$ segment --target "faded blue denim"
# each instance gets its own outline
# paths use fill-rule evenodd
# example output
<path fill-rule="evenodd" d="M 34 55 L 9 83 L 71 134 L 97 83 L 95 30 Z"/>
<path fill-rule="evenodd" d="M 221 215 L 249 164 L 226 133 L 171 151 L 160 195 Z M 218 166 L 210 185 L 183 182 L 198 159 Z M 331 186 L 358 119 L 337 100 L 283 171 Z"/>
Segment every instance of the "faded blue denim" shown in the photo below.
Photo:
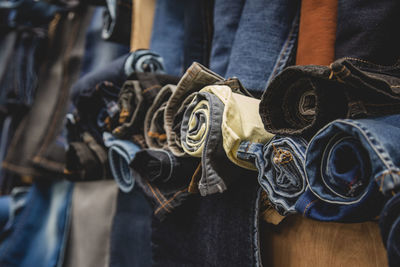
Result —
<path fill-rule="evenodd" d="M 238 77 L 243 84 L 250 92 L 261 93 L 266 89 L 270 79 L 281 71 L 288 65 L 296 48 L 295 44 L 297 39 L 299 18 L 300 1 L 294 0 L 272 0 L 268 1 L 260 0 L 245 1 L 236 33 L 232 29 L 226 32 L 226 40 L 230 40 L 234 39 L 230 54 L 226 54 L 225 57 L 229 57 L 229 61 L 225 75 L 225 77 Z M 229 9 L 227 9 L 224 16 L 237 16 L 236 11 L 231 14 Z M 223 4 L 228 6 L 229 1 Z M 216 59 L 212 57 L 211 62 Z"/>
<path fill-rule="evenodd" d="M 305 164 L 306 176 L 310 192 L 296 208 L 305 215 L 320 220 L 347 221 L 353 222 L 366 220 L 376 217 L 382 209 L 384 202 L 384 194 L 389 195 L 398 190 L 400 183 L 399 167 L 400 163 L 399 146 L 400 130 L 400 115 L 391 115 L 389 116 L 356 120 L 347 119 L 334 121 L 323 128 L 312 139 L 307 150 Z"/>
<path fill-rule="evenodd" d="M 133 173 L 130 168 L 129 165 L 131 161 L 140 149 L 140 147 L 132 142 L 127 140 L 121 140 L 117 139 L 109 133 L 105 132 L 103 135 L 105 145 L 109 148 L 108 153 L 109 161 L 111 172 L 119 187 L 125 193 L 129 192 L 133 189 L 135 182 L 133 175 Z"/>
<path fill-rule="evenodd" d="M 304 167 L 305 149 L 306 151 L 307 143 L 303 138 L 291 137 L 275 136 L 270 142 L 264 145 L 255 143 L 243 142 L 238 149 L 238 157 L 245 160 L 254 160 L 258 170 L 258 180 L 260 185 L 266 192 L 271 203 L 280 214 L 285 215 L 292 213 L 296 213 L 295 206 L 297 200 L 305 190 L 306 186 Z"/>
<path fill-rule="evenodd" d="M 25 267 L 37 266 L 50 267 L 61 266 L 63 261 L 64 253 L 68 235 L 70 215 L 70 207 L 73 188 L 73 184 L 65 181 L 62 181 L 49 184 L 45 182 L 36 183 L 32 186 L 27 194 L 20 199 L 21 202 L 15 204 L 25 206 L 15 217 L 11 226 L 7 230 L 1 233 L 0 256 L 0 266 L 14 266 Z M 26 198 L 24 204 L 22 198 Z"/>

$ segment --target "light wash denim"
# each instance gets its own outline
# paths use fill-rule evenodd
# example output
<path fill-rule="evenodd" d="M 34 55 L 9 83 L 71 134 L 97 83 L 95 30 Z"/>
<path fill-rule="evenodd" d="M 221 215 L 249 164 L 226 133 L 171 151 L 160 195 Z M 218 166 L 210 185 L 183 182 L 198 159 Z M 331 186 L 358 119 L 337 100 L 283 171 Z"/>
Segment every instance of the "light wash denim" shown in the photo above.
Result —
<path fill-rule="evenodd" d="M 132 171 L 129 167 L 131 161 L 140 149 L 140 147 L 130 141 L 117 139 L 109 133 L 105 132 L 103 135 L 104 143 L 108 149 L 108 153 L 109 161 L 111 172 L 118 185 L 123 192 L 129 192 L 133 189 L 135 182 Z"/>
<path fill-rule="evenodd" d="M 366 220 L 376 217 L 382 209 L 384 202 L 384 194 L 389 195 L 398 190 L 400 183 L 400 146 L 398 141 L 400 137 L 400 114 L 388 116 L 356 120 L 345 119 L 333 121 L 320 130 L 312 139 L 306 152 L 305 167 L 307 181 L 309 185 L 308 193 L 296 208 L 305 215 L 320 220 L 347 221 L 353 222 Z"/>
<path fill-rule="evenodd" d="M 266 89 L 270 79 L 281 71 L 288 65 L 295 51 L 298 31 L 298 17 L 300 6 L 300 1 L 294 0 L 250 0 L 252 1 L 245 1 L 239 23 L 235 35 L 233 30 L 228 30 L 225 34 L 225 40 L 234 40 L 232 46 L 230 54 L 224 55 L 230 59 L 226 70 L 225 77 L 238 77 L 245 87 L 252 93 L 261 93 Z M 224 16 L 233 16 L 237 17 L 236 11 L 231 13 L 229 9 L 226 9 Z M 228 7 L 233 4 L 227 1 L 223 3 Z M 211 62 L 218 59 L 219 58 L 211 58 Z M 217 65 L 216 61 L 212 65 Z M 224 57 L 220 56 L 219 60 Z"/>
<path fill-rule="evenodd" d="M 25 267 L 38 266 L 49 267 L 62 266 L 69 229 L 71 200 L 73 188 L 73 184 L 69 182 L 63 181 L 49 183 L 41 181 L 34 184 L 26 195 L 20 201 L 25 197 L 25 204 L 20 202 L 15 202 L 17 207 L 19 205 L 26 205 L 15 217 L 11 226 L 6 232 L 2 232 L 2 242 L 0 245 L 0 266 L 16 266 Z"/>
<path fill-rule="evenodd" d="M 260 185 L 266 192 L 270 202 L 280 214 L 285 215 L 292 213 L 296 213 L 295 206 L 297 200 L 305 190 L 306 186 L 304 167 L 305 149 L 306 151 L 307 143 L 303 138 L 293 137 L 275 136 L 271 141 L 264 145 L 263 144 L 246 142 L 241 143 L 238 152 L 238 157 L 243 159 L 255 161 L 258 171 L 258 180 Z"/>

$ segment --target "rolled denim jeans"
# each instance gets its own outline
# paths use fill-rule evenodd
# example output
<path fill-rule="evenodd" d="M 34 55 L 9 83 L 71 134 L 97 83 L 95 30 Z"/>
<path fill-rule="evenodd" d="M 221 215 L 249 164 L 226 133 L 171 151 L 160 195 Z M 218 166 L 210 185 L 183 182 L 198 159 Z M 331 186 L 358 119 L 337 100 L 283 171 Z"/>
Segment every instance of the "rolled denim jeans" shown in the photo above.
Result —
<path fill-rule="evenodd" d="M 307 185 L 305 177 L 304 164 L 305 154 L 307 143 L 304 139 L 293 137 L 275 136 L 271 141 L 264 145 L 259 143 L 245 142 L 241 143 L 238 152 L 238 157 L 249 160 L 253 159 L 259 171 L 258 178 L 259 183 L 265 191 L 271 205 L 282 215 L 287 215 L 291 213 L 296 213 L 295 206 L 296 202 L 305 190 Z"/>
<path fill-rule="evenodd" d="M 117 42 L 122 44 L 129 45 L 130 41 L 131 26 L 132 14 L 132 1 L 126 0 L 106 0 L 107 5 L 107 9 L 104 10 L 103 17 L 103 27 L 101 35 L 104 40 L 110 41 Z"/>
<path fill-rule="evenodd" d="M 187 105 L 189 104 L 189 101 L 184 101 L 191 94 L 200 90 L 205 86 L 212 84 L 218 81 L 222 81 L 223 78 L 209 70 L 200 64 L 195 62 L 189 67 L 184 75 L 179 82 L 176 89 L 168 100 L 165 110 L 164 117 L 164 125 L 167 136 L 168 146 L 172 153 L 177 156 L 181 156 L 185 155 L 180 143 L 180 126 L 182 117 Z"/>
<path fill-rule="evenodd" d="M 388 195 L 398 190 L 400 182 L 399 168 L 400 160 L 397 155 L 398 145 L 394 140 L 400 135 L 399 126 L 400 114 L 376 118 L 355 120 L 337 120 L 329 124 L 319 131 L 315 137 L 311 140 L 306 153 L 305 165 L 306 177 L 310 191 L 317 199 L 321 207 L 327 203 L 326 210 L 306 212 L 313 208 L 313 203 L 306 201 L 297 207 L 303 213 L 307 216 L 321 220 L 356 221 L 368 220 L 378 215 L 384 205 L 384 194 Z M 304 208 L 308 205 L 307 210 Z"/>
<path fill-rule="evenodd" d="M 140 147 L 130 141 L 117 139 L 109 133 L 105 132 L 103 135 L 105 145 L 108 147 L 108 155 L 111 172 L 119 187 L 123 192 L 129 192 L 132 190 L 135 183 L 134 177 L 129 167 L 130 162 L 134 157 L 136 153 L 140 150 Z"/>
<path fill-rule="evenodd" d="M 395 114 L 400 112 L 400 96 L 398 88 L 400 84 L 400 65 L 386 66 L 381 66 L 361 60 L 356 59 L 342 58 L 334 62 L 329 66 L 302 66 L 288 67 L 272 81 L 267 91 L 263 94 L 260 106 L 260 113 L 266 130 L 272 133 L 286 135 L 303 135 L 309 138 L 327 123 L 338 118 L 358 118 L 383 115 Z"/>
<path fill-rule="evenodd" d="M 238 110 L 226 108 L 233 103 L 229 96 L 233 96 L 231 90 L 228 86 L 210 86 L 205 88 L 197 94 L 186 110 L 182 121 L 181 134 L 181 140 L 183 148 L 187 154 L 196 157 L 201 157 L 202 164 L 202 174 L 199 183 L 199 190 L 201 195 L 207 195 L 225 191 L 228 185 L 245 172 L 239 166 L 252 170 L 256 169 L 253 162 L 248 161 L 244 161 L 229 153 L 238 150 L 236 144 L 241 138 L 245 139 L 250 136 L 255 139 L 259 138 L 262 140 L 269 135 L 265 133 L 262 127 L 261 120 L 258 128 L 249 115 L 249 120 L 250 124 L 245 124 L 243 128 L 236 128 L 224 121 L 224 118 L 232 121 L 232 117 L 225 114 L 230 112 L 236 114 L 241 112 Z M 252 110 L 257 111 L 257 105 L 252 107 L 244 105 L 251 113 Z M 210 92 L 209 87 L 211 87 L 215 90 L 216 94 Z M 240 115 L 238 121 L 243 122 Z M 238 95 L 239 99 L 246 96 Z M 256 119 L 259 115 L 255 112 Z M 257 129 L 262 129 L 262 131 L 257 132 Z M 226 107 L 222 100 L 226 101 Z M 248 129 L 245 127 L 251 125 Z M 244 129 L 249 131 L 240 131 Z M 247 136 L 245 133 L 251 133 Z M 228 154 L 226 148 L 228 148 Z"/>
<path fill-rule="evenodd" d="M 166 106 L 169 99 L 173 93 L 176 89 L 176 86 L 172 85 L 165 85 L 160 91 L 157 95 L 152 104 L 149 108 L 146 114 L 144 124 L 144 134 L 147 146 L 150 148 L 168 148 L 167 138 L 164 126 L 164 115 Z"/>
<path fill-rule="evenodd" d="M 194 176 L 196 168 L 199 164 L 199 160 L 195 158 L 185 157 L 175 157 L 169 150 L 155 149 L 143 149 L 137 153 L 130 166 L 135 173 L 135 177 L 138 184 L 142 189 L 144 193 L 149 200 L 153 207 L 155 217 L 161 220 L 165 219 L 167 215 L 171 213 L 185 202 L 191 194 L 190 186 L 192 182 L 190 177 Z"/>

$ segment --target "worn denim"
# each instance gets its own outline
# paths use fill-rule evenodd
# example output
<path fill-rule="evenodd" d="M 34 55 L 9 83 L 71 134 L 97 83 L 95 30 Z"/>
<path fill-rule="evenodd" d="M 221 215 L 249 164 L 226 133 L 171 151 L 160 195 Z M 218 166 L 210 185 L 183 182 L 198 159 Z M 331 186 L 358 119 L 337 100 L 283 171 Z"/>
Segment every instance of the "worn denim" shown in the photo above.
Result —
<path fill-rule="evenodd" d="M 129 192 L 132 190 L 135 183 L 134 177 L 129 167 L 130 162 L 134 157 L 136 153 L 140 150 L 140 147 L 130 141 L 124 140 L 119 140 L 110 134 L 106 132 L 103 135 L 105 145 L 108 147 L 108 155 L 111 172 L 118 185 L 123 192 Z"/>
<path fill-rule="evenodd" d="M 392 116 L 379 117 L 371 119 L 349 120 L 337 120 L 329 124 L 319 131 L 311 141 L 307 150 L 305 164 L 306 176 L 310 191 L 317 197 L 319 202 L 331 206 L 326 209 L 336 211 L 325 217 L 323 210 L 317 211 L 313 216 L 313 210 L 308 215 L 313 218 L 324 220 L 359 221 L 371 219 L 378 215 L 384 205 L 384 198 L 383 194 L 390 195 L 392 191 L 397 191 L 400 179 L 399 170 L 399 160 L 397 156 L 398 146 L 395 140 L 400 133 L 399 128 L 400 115 L 390 115 Z M 309 205 L 308 210 L 312 209 L 312 204 L 304 202 L 299 208 L 300 212 L 305 212 L 304 205 Z"/>
<path fill-rule="evenodd" d="M 400 39 L 393 25 L 400 25 L 400 19 L 398 15 L 400 11 L 400 2 L 393 0 L 384 0 L 380 1 L 368 0 L 354 0 L 350 1 L 342 0 L 338 0 L 338 10 L 337 27 L 335 47 L 335 58 L 348 57 L 358 58 L 382 65 L 391 65 L 400 59 L 400 52 L 398 48 L 400 45 Z"/>
<path fill-rule="evenodd" d="M 244 266 L 261 266 L 259 231 L 259 213 L 260 189 L 254 177 L 243 176 L 247 181 L 236 181 L 225 193 L 202 197 L 198 195 L 193 196 L 161 222 L 156 219 L 153 220 L 152 227 L 153 266 Z"/>
<path fill-rule="evenodd" d="M 151 248 L 151 208 L 139 187 L 135 187 L 130 193 L 125 193 L 119 190 L 117 197 L 116 209 L 112 224 L 110 240 L 110 255 L 109 266 L 118 267 L 144 267 L 151 266 L 152 257 Z"/>
<path fill-rule="evenodd" d="M 143 149 L 137 153 L 130 166 L 135 173 L 136 181 L 152 204 L 155 217 L 161 220 L 165 219 L 167 215 L 171 213 L 188 199 L 192 192 L 191 185 L 195 175 L 195 171 L 199 163 L 198 159 L 186 157 L 175 157 L 169 150 L 155 149 Z"/>
<path fill-rule="evenodd" d="M 284 0 L 265 1 L 261 0 L 245 1 L 236 34 L 226 38 L 229 39 L 234 38 L 230 54 L 225 56 L 229 56 L 229 63 L 224 77 L 238 77 L 249 91 L 260 94 L 265 90 L 270 79 L 281 71 L 285 67 L 290 64 L 290 59 L 294 59 L 298 29 L 298 21 L 299 17 L 300 1 Z M 224 16 L 232 16 L 229 11 L 224 13 Z"/>
<path fill-rule="evenodd" d="M 176 89 L 168 100 L 165 110 L 164 117 L 164 125 L 167 136 L 168 146 L 172 153 L 177 156 L 181 156 L 185 155 L 180 143 L 180 125 L 185 110 L 191 99 L 187 97 L 200 90 L 205 86 L 212 84 L 218 81 L 222 81 L 224 79 L 200 64 L 195 62 L 191 66 L 186 72 L 179 82 Z"/>
<path fill-rule="evenodd" d="M 292 213 L 296 213 L 295 206 L 297 201 L 306 188 L 307 184 L 305 179 L 304 162 L 307 143 L 304 139 L 293 137 L 275 136 L 270 142 L 264 145 L 259 143 L 243 142 L 238 149 L 238 157 L 243 159 L 254 160 L 259 172 L 258 177 L 259 184 L 266 192 L 270 203 L 280 214 L 285 215 Z"/>
<path fill-rule="evenodd" d="M 0 247 L 0 262 L 1 266 L 60 266 L 63 262 L 64 251 L 67 240 L 67 234 L 69 229 L 70 209 L 73 185 L 69 182 L 62 181 L 50 184 L 41 182 L 34 184 L 27 194 L 25 207 L 15 218 L 12 226 L 3 237 Z"/>
<path fill-rule="evenodd" d="M 8 233 L 13 230 L 14 225 L 18 220 L 17 218 L 22 210 L 26 207 L 27 203 L 27 198 L 30 187 L 14 187 L 9 195 L 1 196 L 0 199 L 1 204 L 0 226 L 0 231 L 1 239 L 7 236 Z"/>
<path fill-rule="evenodd" d="M 334 62 L 329 66 L 302 66 L 288 67 L 272 81 L 268 89 L 263 95 L 260 105 L 260 114 L 266 130 L 272 133 L 286 135 L 303 135 L 308 138 L 330 121 L 339 118 L 358 118 L 372 116 L 395 114 L 400 112 L 400 96 L 398 88 L 400 84 L 400 65 L 382 66 L 356 59 L 343 58 Z"/>
<path fill-rule="evenodd" d="M 144 124 L 144 134 L 146 141 L 147 146 L 150 148 L 168 148 L 167 138 L 164 126 L 164 115 L 167 103 L 169 99 L 173 93 L 176 89 L 176 85 L 165 85 L 159 92 L 151 105 L 146 113 Z"/>

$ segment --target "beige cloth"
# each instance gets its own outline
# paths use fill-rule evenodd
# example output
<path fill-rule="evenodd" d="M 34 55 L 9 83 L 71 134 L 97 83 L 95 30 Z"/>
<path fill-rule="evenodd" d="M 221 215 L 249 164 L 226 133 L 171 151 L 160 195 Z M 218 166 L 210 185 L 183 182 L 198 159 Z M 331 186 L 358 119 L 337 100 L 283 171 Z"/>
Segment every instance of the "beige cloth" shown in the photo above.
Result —
<path fill-rule="evenodd" d="M 135 51 L 138 49 L 149 49 L 150 45 L 150 41 L 152 32 L 153 20 L 154 17 L 156 0 L 133 0 L 132 5 L 132 14 L 131 39 L 130 50 Z"/>
<path fill-rule="evenodd" d="M 109 267 L 110 240 L 112 223 L 116 208 L 116 203 L 118 188 L 116 184 L 112 179 L 108 181 L 84 182 L 79 182 L 75 183 L 72 199 L 71 224 L 69 237 L 65 256 L 64 267 Z"/>

